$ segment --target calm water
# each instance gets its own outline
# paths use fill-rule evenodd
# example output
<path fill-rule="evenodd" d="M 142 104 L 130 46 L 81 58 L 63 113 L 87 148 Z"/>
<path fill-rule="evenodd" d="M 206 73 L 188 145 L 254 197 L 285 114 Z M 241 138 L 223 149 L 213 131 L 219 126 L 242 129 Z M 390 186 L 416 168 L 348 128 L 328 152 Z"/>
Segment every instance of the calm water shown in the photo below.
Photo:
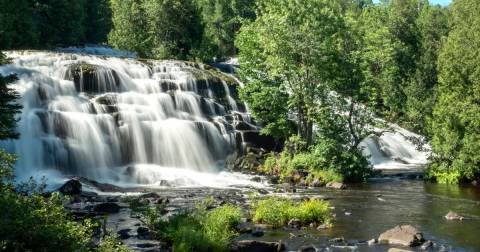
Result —
<path fill-rule="evenodd" d="M 332 229 L 323 231 L 305 231 L 281 230 L 271 233 L 267 233 L 265 238 L 273 240 L 280 239 L 286 242 L 289 249 L 296 249 L 301 246 L 312 244 L 318 249 L 325 248 L 329 251 L 386 251 L 387 247 L 378 245 L 374 246 L 361 245 L 353 247 L 336 247 L 328 246 L 328 240 L 335 237 L 343 237 L 348 241 L 363 241 L 377 237 L 386 230 L 400 224 L 410 224 L 416 227 L 423 233 L 425 238 L 434 241 L 443 246 L 443 251 L 480 251 L 480 187 L 463 187 L 434 184 L 408 180 L 386 180 L 365 184 L 350 186 L 348 190 L 338 191 L 323 189 L 301 191 L 299 194 L 312 196 L 317 195 L 331 197 L 331 205 L 335 207 L 336 220 Z M 448 221 L 443 218 L 451 209 L 468 219 L 461 221 Z M 430 251 L 439 251 L 438 247 Z M 346 216 L 345 212 L 352 213 Z"/>

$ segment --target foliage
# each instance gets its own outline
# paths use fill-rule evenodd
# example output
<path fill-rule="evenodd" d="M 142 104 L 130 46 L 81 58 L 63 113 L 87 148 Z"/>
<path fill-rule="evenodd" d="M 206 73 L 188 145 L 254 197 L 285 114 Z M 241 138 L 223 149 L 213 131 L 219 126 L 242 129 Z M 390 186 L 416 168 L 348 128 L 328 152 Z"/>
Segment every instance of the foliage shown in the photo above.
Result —
<path fill-rule="evenodd" d="M 100 43 L 106 41 L 106 35 L 110 29 L 110 12 L 108 0 L 18 0 L 14 1 L 0 0 L 0 24 L 0 48 L 5 49 L 18 49 L 49 48 L 59 46 L 68 46 L 77 45 L 85 43 Z"/>
<path fill-rule="evenodd" d="M 131 250 L 126 247 L 121 243 L 120 243 L 117 235 L 113 233 L 109 233 L 109 234 L 105 236 L 101 239 L 97 249 L 96 250 L 96 251 L 101 252 L 132 252 L 132 250 Z"/>
<path fill-rule="evenodd" d="M 14 138 L 18 137 L 18 133 L 15 130 L 17 120 L 15 116 L 20 110 L 22 107 L 15 102 L 17 98 L 19 98 L 18 94 L 8 85 L 17 80 L 17 77 L 14 75 L 2 76 L 0 73 L 0 141 L 5 139 Z M 0 65 L 8 63 L 8 61 L 0 51 Z"/>
<path fill-rule="evenodd" d="M 276 227 L 280 227 L 288 223 L 290 220 L 295 219 L 299 220 L 302 225 L 307 225 L 311 223 L 322 224 L 330 224 L 331 220 L 329 206 L 328 202 L 316 199 L 312 199 L 298 203 L 293 202 L 291 199 L 280 197 L 270 197 L 270 198 L 258 200 L 253 207 L 254 214 L 253 215 L 253 221 L 259 223 L 264 223 Z"/>
<path fill-rule="evenodd" d="M 156 211 L 151 211 L 148 217 L 150 226 L 161 238 L 172 243 L 174 251 L 225 251 L 231 239 L 236 235 L 235 228 L 240 222 L 241 212 L 239 208 L 232 205 L 226 205 L 210 210 L 205 207 L 207 203 L 198 206 L 193 212 L 181 214 L 174 217 L 167 221 L 159 219 Z"/>
<path fill-rule="evenodd" d="M 480 68 L 478 64 L 480 57 L 480 18 L 477 14 L 480 10 L 480 2 L 472 0 L 460 0 L 454 2 L 452 13 L 452 28 L 445 45 L 440 54 L 438 63 L 439 83 L 436 90 L 437 100 L 433 110 L 432 129 L 432 148 L 434 152 L 430 174 L 440 182 L 457 182 L 473 180 L 480 177 L 480 108 L 479 104 L 480 98 Z"/>

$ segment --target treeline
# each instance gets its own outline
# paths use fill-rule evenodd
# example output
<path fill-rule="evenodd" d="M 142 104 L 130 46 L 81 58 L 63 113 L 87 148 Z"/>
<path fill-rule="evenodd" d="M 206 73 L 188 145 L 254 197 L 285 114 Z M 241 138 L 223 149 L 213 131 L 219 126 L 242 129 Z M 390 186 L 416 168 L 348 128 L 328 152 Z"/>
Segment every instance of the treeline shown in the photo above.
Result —
<path fill-rule="evenodd" d="M 93 43 L 97 44 L 106 42 L 108 34 L 111 28 L 111 13 L 109 5 L 109 0 L 17 0 L 13 1 L 5 0 L 0 0 L 0 49 L 30 49 L 80 45 L 87 43 Z"/>
<path fill-rule="evenodd" d="M 358 144 L 365 136 L 375 134 L 365 125 L 377 125 L 374 116 L 383 118 L 419 132 L 431 140 L 433 151 L 429 177 L 442 182 L 454 183 L 474 180 L 480 177 L 480 128 L 479 93 L 480 81 L 478 61 L 480 52 L 479 21 L 480 2 L 473 0 L 457 0 L 449 7 L 433 6 L 426 0 L 392 0 L 374 4 L 370 1 L 330 0 L 265 0 L 258 4 L 256 20 L 243 26 L 237 38 L 243 78 L 249 81 L 242 94 L 256 118 L 266 125 L 263 132 L 284 140 L 295 134 L 301 138 L 288 142 L 286 146 L 294 146 L 293 150 L 269 162 L 270 170 L 289 170 L 322 167 L 341 173 L 346 178 L 365 177 L 365 164 L 357 150 Z M 291 112 L 295 112 L 296 128 L 291 123 Z M 373 114 L 365 112 L 365 105 Z"/>
<path fill-rule="evenodd" d="M 129 0 L 112 0 L 111 5 L 113 16 L 113 29 L 109 36 L 109 43 L 115 47 L 123 50 L 136 51 L 141 57 L 158 58 L 196 59 L 210 62 L 214 57 L 220 58 L 237 54 L 234 44 L 235 35 L 244 20 L 253 20 L 255 16 L 254 8 L 256 0 Z"/>

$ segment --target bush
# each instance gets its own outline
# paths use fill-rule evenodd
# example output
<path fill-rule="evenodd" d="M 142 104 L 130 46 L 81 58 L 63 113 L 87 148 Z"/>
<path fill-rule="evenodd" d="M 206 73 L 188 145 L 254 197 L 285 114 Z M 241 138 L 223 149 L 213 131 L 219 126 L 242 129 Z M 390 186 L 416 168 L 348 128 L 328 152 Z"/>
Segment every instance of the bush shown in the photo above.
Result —
<path fill-rule="evenodd" d="M 270 225 L 275 228 L 281 227 L 288 223 L 292 219 L 298 219 L 302 225 L 307 225 L 311 223 L 322 224 L 330 224 L 331 220 L 329 207 L 329 203 L 318 199 L 313 199 L 299 203 L 295 203 L 290 199 L 279 197 L 273 197 L 261 200 L 260 200 L 254 204 L 253 222 L 262 223 Z"/>
<path fill-rule="evenodd" d="M 178 215 L 166 222 L 154 217 L 149 217 L 150 225 L 157 234 L 163 239 L 172 243 L 174 251 L 223 251 L 227 250 L 230 240 L 236 235 L 235 228 L 240 222 L 241 216 L 241 212 L 239 208 L 231 205 L 227 205 L 208 211 L 203 206 L 207 204 L 202 204 L 192 212 Z M 151 213 L 151 216 L 159 216 L 154 213 Z"/>
<path fill-rule="evenodd" d="M 9 190 L 5 190 L 0 193 L 0 250 L 9 251 L 87 251 L 92 236 L 93 224 L 88 220 L 81 224 L 72 221 L 68 214 L 64 209 L 62 197 L 57 193 L 53 193 L 51 197 L 47 198 L 37 194 L 26 196 L 21 195 Z"/>
<path fill-rule="evenodd" d="M 133 252 L 133 251 L 129 249 L 121 243 L 118 240 L 118 236 L 115 234 L 111 233 L 102 238 L 97 249 L 98 252 Z"/>
<path fill-rule="evenodd" d="M 278 175 L 283 182 L 287 178 L 293 178 L 296 183 L 302 178 L 298 177 L 299 173 L 309 173 L 305 182 L 312 182 L 316 179 L 325 184 L 329 182 L 363 182 L 374 173 L 367 159 L 362 155 L 361 151 L 356 149 L 347 151 L 336 142 L 322 139 L 305 151 L 300 151 L 304 147 L 294 139 L 295 141 L 291 140 L 286 143 L 284 151 L 278 155 L 272 155 L 267 158 L 264 164 L 260 169 L 261 172 L 271 175 Z"/>

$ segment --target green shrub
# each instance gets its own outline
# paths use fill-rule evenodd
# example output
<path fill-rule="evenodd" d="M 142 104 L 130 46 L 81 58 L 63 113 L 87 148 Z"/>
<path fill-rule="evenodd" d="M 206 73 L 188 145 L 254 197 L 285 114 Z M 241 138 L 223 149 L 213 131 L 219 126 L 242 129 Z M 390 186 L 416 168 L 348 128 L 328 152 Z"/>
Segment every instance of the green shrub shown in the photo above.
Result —
<path fill-rule="evenodd" d="M 118 237 L 115 233 L 111 233 L 102 238 L 96 251 L 101 252 L 133 252 L 133 251 L 129 249 L 124 245 L 118 241 Z"/>
<path fill-rule="evenodd" d="M 53 193 L 52 196 L 47 198 L 37 194 L 26 196 L 21 195 L 9 190 L 5 190 L 0 193 L 0 250 L 7 251 L 87 251 L 92 236 L 93 224 L 88 220 L 81 224 L 73 221 L 64 209 L 62 197 L 57 193 Z"/>
<path fill-rule="evenodd" d="M 193 212 L 178 215 L 167 221 L 158 220 L 158 218 L 149 218 L 155 222 L 150 224 L 155 232 L 163 239 L 172 243 L 174 251 L 223 251 L 227 250 L 230 240 L 236 235 L 235 228 L 240 222 L 241 216 L 241 212 L 239 208 L 231 205 L 227 205 L 208 211 L 203 207 L 205 204 L 200 205 L 202 206 L 196 208 Z"/>
<path fill-rule="evenodd" d="M 270 197 L 272 198 L 263 199 L 256 202 L 253 207 L 253 221 L 257 223 L 262 223 L 270 225 L 275 228 L 281 227 L 288 223 L 292 219 L 298 219 L 303 225 L 307 225 L 311 223 L 323 224 L 330 224 L 331 220 L 329 207 L 329 203 L 318 199 L 313 199 L 295 204 L 291 199 L 280 197 Z"/>

